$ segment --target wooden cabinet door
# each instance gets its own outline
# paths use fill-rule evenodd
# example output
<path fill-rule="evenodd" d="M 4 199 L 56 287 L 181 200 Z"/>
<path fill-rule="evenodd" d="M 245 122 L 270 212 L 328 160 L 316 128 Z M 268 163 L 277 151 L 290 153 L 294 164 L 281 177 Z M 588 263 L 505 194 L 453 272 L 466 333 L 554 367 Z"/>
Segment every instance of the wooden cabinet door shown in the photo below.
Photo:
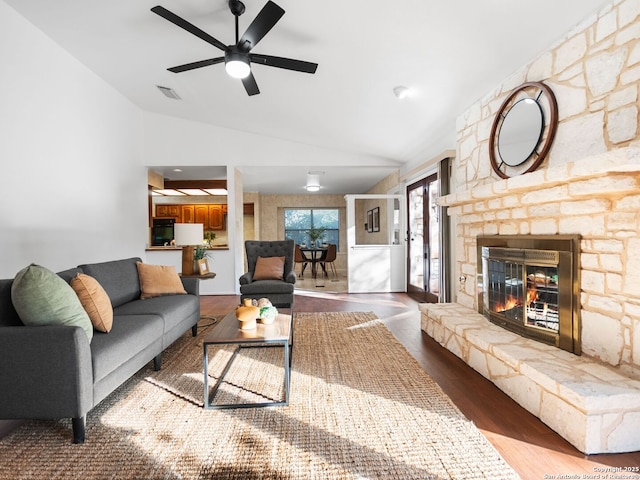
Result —
<path fill-rule="evenodd" d="M 175 217 L 181 217 L 181 206 L 179 205 L 167 205 L 169 214 L 168 216 Z"/>
<path fill-rule="evenodd" d="M 168 213 L 168 205 L 156 205 L 156 217 L 166 217 L 170 216 Z"/>
<path fill-rule="evenodd" d="M 224 230 L 224 217 L 222 205 L 209 205 L 209 230 Z"/>
<path fill-rule="evenodd" d="M 181 214 L 181 210 L 179 205 L 174 205 L 165 204 L 161 205 L 156 205 L 156 217 L 179 217 Z"/>
<path fill-rule="evenodd" d="M 181 222 L 182 215 L 181 210 L 181 205 L 176 205 L 164 204 L 162 205 L 156 205 L 156 217 L 160 217 L 165 218 L 169 217 L 175 219 L 177 223 Z"/>
<path fill-rule="evenodd" d="M 195 219 L 194 223 L 199 223 L 203 224 L 204 231 L 210 229 L 209 224 L 210 226 L 209 217 L 209 205 L 194 205 L 194 219 Z"/>
<path fill-rule="evenodd" d="M 194 223 L 195 217 L 195 212 L 194 205 L 182 205 L 181 213 L 182 215 L 182 223 Z"/>

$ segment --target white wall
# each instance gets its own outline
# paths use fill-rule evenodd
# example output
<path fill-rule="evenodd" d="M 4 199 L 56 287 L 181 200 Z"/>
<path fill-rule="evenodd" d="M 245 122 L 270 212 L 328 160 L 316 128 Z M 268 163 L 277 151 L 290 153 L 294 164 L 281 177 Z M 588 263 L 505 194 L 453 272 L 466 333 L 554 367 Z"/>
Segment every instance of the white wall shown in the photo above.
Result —
<path fill-rule="evenodd" d="M 10 278 L 28 263 L 35 262 L 57 271 L 82 263 L 143 255 L 147 236 L 146 170 L 140 157 L 141 111 L 0 0 L 0 89 L 3 93 L 0 108 L 0 278 Z"/>

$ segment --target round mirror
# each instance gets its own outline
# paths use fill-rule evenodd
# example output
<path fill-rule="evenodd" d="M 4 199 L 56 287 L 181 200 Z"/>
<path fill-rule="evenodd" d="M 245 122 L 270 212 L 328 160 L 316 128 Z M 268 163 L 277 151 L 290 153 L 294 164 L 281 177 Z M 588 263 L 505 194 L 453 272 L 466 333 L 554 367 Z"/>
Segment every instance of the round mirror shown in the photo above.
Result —
<path fill-rule="evenodd" d="M 524 163 L 534 152 L 538 144 L 544 128 L 543 112 L 539 104 L 533 98 L 525 98 L 516 102 L 509 110 L 505 116 L 498 134 L 498 150 L 500 158 L 506 165 L 514 167 Z"/>
<path fill-rule="evenodd" d="M 489 140 L 489 155 L 492 168 L 498 176 L 505 179 L 533 171 L 541 165 L 548 153 L 554 138 L 558 123 L 557 104 L 554 94 L 548 86 L 541 82 L 526 82 L 512 91 L 503 102 L 496 115 L 492 127 Z"/>

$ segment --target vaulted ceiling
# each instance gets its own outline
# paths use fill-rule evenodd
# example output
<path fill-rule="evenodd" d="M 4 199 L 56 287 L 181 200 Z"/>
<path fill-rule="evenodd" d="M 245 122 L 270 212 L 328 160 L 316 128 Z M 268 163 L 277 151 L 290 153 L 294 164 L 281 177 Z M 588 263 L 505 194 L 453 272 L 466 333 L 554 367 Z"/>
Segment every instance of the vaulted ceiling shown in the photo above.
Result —
<path fill-rule="evenodd" d="M 267 165 L 247 165 L 244 188 L 270 192 L 300 191 L 306 170 L 326 170 L 324 193 L 360 193 L 397 168 L 410 168 L 448 149 L 455 149 L 455 119 L 471 104 L 559 39 L 571 28 L 610 1 L 596 0 L 540 0 L 533 2 L 506 0 L 275 0 L 287 12 L 252 52 L 316 62 L 319 66 L 315 75 L 252 64 L 252 69 L 261 93 L 249 98 L 240 81 L 228 77 L 222 64 L 176 74 L 166 68 L 221 55 L 221 51 L 149 11 L 158 3 L 226 44 L 235 43 L 234 19 L 225 0 L 111 0 L 105 1 L 69 0 L 3 0 L 143 110 L 253 134 L 252 138 L 269 137 L 352 156 L 354 161 L 342 166 L 304 165 L 304 158 L 295 166 L 272 168 Z M 267 0 L 245 0 L 246 12 L 240 18 L 241 35 Z M 413 96 L 400 102 L 392 91 L 399 84 L 410 88 Z M 175 89 L 182 100 L 170 100 L 158 91 L 157 84 Z M 194 174 L 184 168 L 178 180 Z"/>

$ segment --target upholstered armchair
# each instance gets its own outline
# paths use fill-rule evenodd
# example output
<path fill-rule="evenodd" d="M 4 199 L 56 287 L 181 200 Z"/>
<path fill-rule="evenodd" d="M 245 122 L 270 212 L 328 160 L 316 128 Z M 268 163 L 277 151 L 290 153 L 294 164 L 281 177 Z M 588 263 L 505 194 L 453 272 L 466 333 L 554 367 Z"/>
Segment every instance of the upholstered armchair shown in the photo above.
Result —
<path fill-rule="evenodd" d="M 294 286 L 297 278 L 294 268 L 294 248 L 295 244 L 294 240 L 272 241 L 249 241 L 245 242 L 248 271 L 239 278 L 241 297 L 241 302 L 246 298 L 258 299 L 264 297 L 269 298 L 274 306 L 279 307 L 293 308 Z"/>

